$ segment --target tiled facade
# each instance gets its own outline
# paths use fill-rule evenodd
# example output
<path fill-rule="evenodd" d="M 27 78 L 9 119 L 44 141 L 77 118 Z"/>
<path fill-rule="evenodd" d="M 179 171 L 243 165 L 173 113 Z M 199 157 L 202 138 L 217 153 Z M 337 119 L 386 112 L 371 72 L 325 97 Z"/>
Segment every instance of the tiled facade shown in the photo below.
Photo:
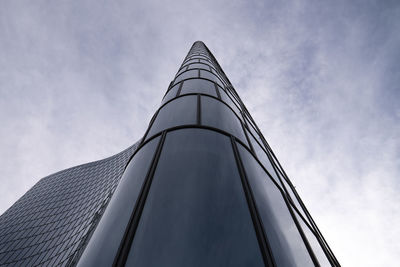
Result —
<path fill-rule="evenodd" d="M 119 181 L 128 160 L 138 146 L 135 144 L 117 155 L 101 160 L 67 169 L 43 178 L 36 184 L 0 217 L 0 266 L 28 266 L 43 265 L 54 266 L 58 265 L 63 266 L 73 263 L 75 257 L 84 246 L 108 202 Z"/>

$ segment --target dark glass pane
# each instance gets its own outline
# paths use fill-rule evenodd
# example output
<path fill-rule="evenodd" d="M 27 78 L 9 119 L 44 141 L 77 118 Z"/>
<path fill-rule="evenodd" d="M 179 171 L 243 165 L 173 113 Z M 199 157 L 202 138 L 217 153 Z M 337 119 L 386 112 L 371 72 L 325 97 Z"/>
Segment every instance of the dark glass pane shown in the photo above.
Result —
<path fill-rule="evenodd" d="M 201 59 L 209 60 L 211 59 L 207 56 L 203 54 L 204 55 L 197 55 L 194 57 Z"/>
<path fill-rule="evenodd" d="M 198 63 L 199 61 L 199 59 L 191 59 L 187 61 L 183 64 L 187 65 L 185 64 Z"/>
<path fill-rule="evenodd" d="M 215 75 L 225 84 L 226 84 L 226 80 L 225 82 L 223 76 L 216 71 L 217 70 L 211 69 L 211 72 Z"/>
<path fill-rule="evenodd" d="M 221 100 L 223 101 L 231 107 L 235 112 L 238 116 L 241 116 L 241 114 L 238 108 L 231 99 L 226 93 L 225 90 L 221 89 L 220 90 Z"/>
<path fill-rule="evenodd" d="M 197 120 L 197 96 L 190 95 L 188 96 L 180 97 L 170 102 L 160 109 L 160 110 L 150 129 L 148 136 L 149 137 L 158 132 L 170 127 L 188 124 L 196 124 Z"/>
<path fill-rule="evenodd" d="M 132 212 L 140 192 L 144 180 L 146 176 L 160 138 L 158 137 L 149 142 L 136 153 L 128 165 L 114 194 L 92 237 L 79 262 L 78 266 L 112 266 L 115 257 L 119 247 Z"/>
<path fill-rule="evenodd" d="M 255 133 L 256 131 L 256 127 L 254 123 L 250 120 L 248 116 L 249 116 L 245 110 L 244 112 L 246 121 L 249 126 L 250 130 L 251 129 L 254 136 L 258 136 L 259 135 Z"/>
<path fill-rule="evenodd" d="M 294 193 L 292 189 L 286 180 L 282 177 L 282 182 L 283 180 L 284 185 L 289 193 L 289 195 L 293 202 L 296 207 L 304 218 L 307 218 L 307 217 L 299 202 Z M 308 223 L 308 218 L 307 220 Z"/>
<path fill-rule="evenodd" d="M 202 129 L 183 129 L 168 133 L 145 205 L 127 261 L 127 266 L 264 266 L 260 251 L 233 154 L 231 143 L 228 137 L 215 132 Z"/>
<path fill-rule="evenodd" d="M 226 91 L 229 96 L 230 96 L 232 100 L 239 108 L 241 107 L 240 103 L 235 95 L 235 94 L 232 93 L 231 90 L 227 89 Z"/>
<path fill-rule="evenodd" d="M 195 63 L 197 64 L 193 64 L 189 65 L 189 69 L 198 69 L 196 68 L 210 70 L 210 67 L 208 65 L 199 63 Z"/>
<path fill-rule="evenodd" d="M 200 73 L 200 77 L 205 78 L 211 80 L 215 82 L 222 87 L 224 87 L 224 86 L 220 80 L 215 75 L 208 71 L 201 70 Z"/>
<path fill-rule="evenodd" d="M 188 80 L 185 80 L 181 91 L 181 95 L 191 93 L 199 93 L 208 94 L 217 97 L 217 96 L 214 83 L 207 80 L 201 79 L 192 79 Z"/>
<path fill-rule="evenodd" d="M 238 118 L 234 114 L 232 110 L 228 108 L 225 104 L 215 99 L 209 97 L 201 97 L 201 116 L 202 124 L 205 125 L 215 127 L 227 132 L 237 137 L 243 141 L 243 142 L 247 143 L 241 124 Z"/>
<path fill-rule="evenodd" d="M 240 154 L 255 200 L 259 212 L 261 217 L 265 232 L 273 254 L 277 266 L 314 266 L 299 232 L 296 226 L 280 191 L 253 157 L 245 148 L 238 144 Z"/>
<path fill-rule="evenodd" d="M 313 251 L 320 265 L 324 267 L 327 266 L 332 266 L 329 261 L 324 252 L 315 235 L 314 234 L 298 214 L 296 212 L 296 217 L 300 224 Z"/>
<path fill-rule="evenodd" d="M 200 59 L 200 63 L 210 64 L 208 65 L 212 64 L 211 65 L 213 64 L 209 61 L 204 59 Z"/>
<path fill-rule="evenodd" d="M 168 92 L 165 96 L 163 100 L 162 99 L 162 104 L 166 103 L 166 102 L 175 97 L 179 88 L 180 84 L 179 82 L 178 84 L 174 85 Z"/>
<path fill-rule="evenodd" d="M 265 168 L 266 168 L 269 173 L 273 178 L 280 187 L 281 185 L 281 183 L 277 177 L 276 173 L 267 155 L 260 145 L 249 132 L 248 135 L 252 145 L 257 157 Z"/>
<path fill-rule="evenodd" d="M 198 76 L 198 70 L 191 70 L 187 71 L 178 76 L 175 80 L 175 84 L 185 79 L 192 78 L 197 78 Z"/>
<path fill-rule="evenodd" d="M 176 76 L 179 76 L 180 74 L 188 69 L 188 66 L 184 66 L 186 67 L 182 67 L 178 72 Z"/>

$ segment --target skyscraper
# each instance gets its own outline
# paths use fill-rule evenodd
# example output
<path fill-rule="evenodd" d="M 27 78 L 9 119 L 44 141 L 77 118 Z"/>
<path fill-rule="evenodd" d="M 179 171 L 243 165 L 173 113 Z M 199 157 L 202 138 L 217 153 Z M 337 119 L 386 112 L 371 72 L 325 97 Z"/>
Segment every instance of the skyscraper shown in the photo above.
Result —
<path fill-rule="evenodd" d="M 143 138 L 134 145 L 113 157 L 68 169 L 43 178 L 0 217 L 0 265 L 124 266 L 339 266 L 338 262 L 265 139 L 235 90 L 209 49 L 200 41 L 194 43 L 177 74 L 171 83 Z"/>

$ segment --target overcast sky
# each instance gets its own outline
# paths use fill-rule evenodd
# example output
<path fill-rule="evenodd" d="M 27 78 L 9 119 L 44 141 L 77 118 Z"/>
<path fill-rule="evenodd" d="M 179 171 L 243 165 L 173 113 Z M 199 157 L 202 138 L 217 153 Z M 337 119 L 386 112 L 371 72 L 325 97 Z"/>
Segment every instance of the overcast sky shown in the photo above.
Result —
<path fill-rule="evenodd" d="M 6 1 L 0 1 L 0 214 L 10 206 L 42 177 L 66 168 L 110 156 L 131 145 L 142 136 L 166 89 L 193 42 L 200 39 L 210 48 L 253 116 L 290 177 L 342 266 L 397 266 L 400 252 L 400 54 L 400 1 L 234 1 L 155 1 Z"/>

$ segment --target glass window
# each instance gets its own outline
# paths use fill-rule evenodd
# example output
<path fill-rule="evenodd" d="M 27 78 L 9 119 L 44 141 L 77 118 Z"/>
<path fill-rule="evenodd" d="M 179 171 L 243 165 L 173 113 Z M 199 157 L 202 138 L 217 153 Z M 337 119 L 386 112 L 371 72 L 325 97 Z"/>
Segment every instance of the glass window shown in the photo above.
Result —
<path fill-rule="evenodd" d="M 228 137 L 213 131 L 201 129 L 182 129 L 168 133 L 159 160 L 127 261 L 126 266 L 264 266 L 250 214 L 237 169 L 230 141 Z"/>
<path fill-rule="evenodd" d="M 201 97 L 201 123 L 204 125 L 215 127 L 227 132 L 237 137 L 245 143 L 247 143 L 246 138 L 244 134 L 242 126 L 238 118 L 234 115 L 233 111 L 229 109 L 226 105 L 219 101 L 215 99 L 209 97 Z"/>
<path fill-rule="evenodd" d="M 112 198 L 101 219 L 92 237 L 79 262 L 78 266 L 112 266 L 114 259 L 116 255 L 131 215 L 133 211 L 143 183 L 146 176 L 160 138 L 158 137 L 149 142 L 136 153 L 128 165 Z"/>
<path fill-rule="evenodd" d="M 175 84 L 185 79 L 192 78 L 197 78 L 198 76 L 198 70 L 190 70 L 185 72 L 184 72 L 175 79 Z"/>
<path fill-rule="evenodd" d="M 211 72 L 202 70 L 200 72 L 200 77 L 205 78 L 211 80 L 215 82 L 222 87 L 223 87 L 223 85 L 221 81 L 214 75 Z"/>
<path fill-rule="evenodd" d="M 188 79 L 190 80 L 185 80 L 182 87 L 181 94 L 195 93 L 199 93 L 208 94 L 217 97 L 217 96 L 214 83 L 207 80 L 201 79 Z"/>
<path fill-rule="evenodd" d="M 254 135 L 257 136 L 259 135 L 255 133 L 256 131 L 256 127 L 254 123 L 248 118 L 248 116 L 247 112 L 244 112 L 246 121 L 249 126 L 249 129 L 251 125 L 252 129 L 251 129 Z"/>
<path fill-rule="evenodd" d="M 314 266 L 299 232 L 293 220 L 286 204 L 280 191 L 253 157 L 245 148 L 238 144 L 238 147 L 248 180 L 252 190 L 264 228 L 270 246 L 277 266 Z"/>
<path fill-rule="evenodd" d="M 293 202 L 296 207 L 304 218 L 307 218 L 307 217 L 299 202 L 294 193 L 292 189 L 288 183 L 285 179 L 286 178 L 282 177 L 282 180 L 289 194 L 289 195 Z M 307 220 L 308 223 L 308 218 Z"/>
<path fill-rule="evenodd" d="M 211 69 L 211 72 L 215 75 L 216 75 L 225 85 L 226 81 L 224 81 L 224 79 L 222 75 L 215 70 L 213 69 Z"/>
<path fill-rule="evenodd" d="M 204 59 L 200 59 L 200 63 L 209 64 L 209 65 L 212 64 L 210 61 Z"/>
<path fill-rule="evenodd" d="M 281 183 L 277 177 L 276 173 L 267 155 L 260 145 L 250 133 L 248 131 L 248 135 L 251 142 L 253 148 L 257 157 L 262 164 L 273 178 L 278 185 L 281 186 Z"/>
<path fill-rule="evenodd" d="M 197 63 L 189 65 L 189 69 L 198 69 L 196 68 L 210 70 L 210 67 L 208 65 L 199 63 Z"/>
<path fill-rule="evenodd" d="M 160 109 L 147 136 L 150 137 L 155 134 L 167 128 L 180 125 L 189 124 L 197 124 L 197 96 L 191 95 L 189 96 L 180 97 L 170 102 L 164 106 Z"/>
<path fill-rule="evenodd" d="M 201 59 L 209 60 L 211 59 L 207 56 L 203 55 L 197 55 L 194 57 Z"/>
<path fill-rule="evenodd" d="M 168 92 L 165 96 L 163 100 L 162 99 L 162 104 L 166 103 L 166 102 L 175 97 L 176 97 L 177 92 L 181 83 L 177 83 L 179 84 L 174 85 Z"/>
<path fill-rule="evenodd" d="M 227 89 L 226 91 L 227 93 L 231 98 L 234 103 L 235 101 L 235 104 L 239 107 L 241 107 L 240 102 L 239 102 L 237 97 L 235 95 L 231 90 Z"/>
<path fill-rule="evenodd" d="M 324 267 L 327 266 L 332 266 L 330 263 L 323 250 L 315 235 L 314 234 L 306 224 L 300 217 L 296 212 L 295 212 L 297 220 L 299 221 L 308 241 L 320 265 Z"/>
<path fill-rule="evenodd" d="M 222 89 L 222 91 L 220 88 L 219 92 L 220 90 L 221 100 L 223 101 L 231 107 L 235 112 L 238 116 L 241 116 L 240 110 L 239 109 L 234 103 L 231 99 L 226 93 L 225 90 Z"/>
<path fill-rule="evenodd" d="M 182 67 L 178 72 L 176 76 L 179 76 L 180 74 L 188 69 L 188 66 L 184 66 L 186 67 Z"/>
<path fill-rule="evenodd" d="M 191 59 L 187 61 L 184 63 L 184 65 L 194 63 L 198 63 L 199 61 L 199 59 Z"/>

